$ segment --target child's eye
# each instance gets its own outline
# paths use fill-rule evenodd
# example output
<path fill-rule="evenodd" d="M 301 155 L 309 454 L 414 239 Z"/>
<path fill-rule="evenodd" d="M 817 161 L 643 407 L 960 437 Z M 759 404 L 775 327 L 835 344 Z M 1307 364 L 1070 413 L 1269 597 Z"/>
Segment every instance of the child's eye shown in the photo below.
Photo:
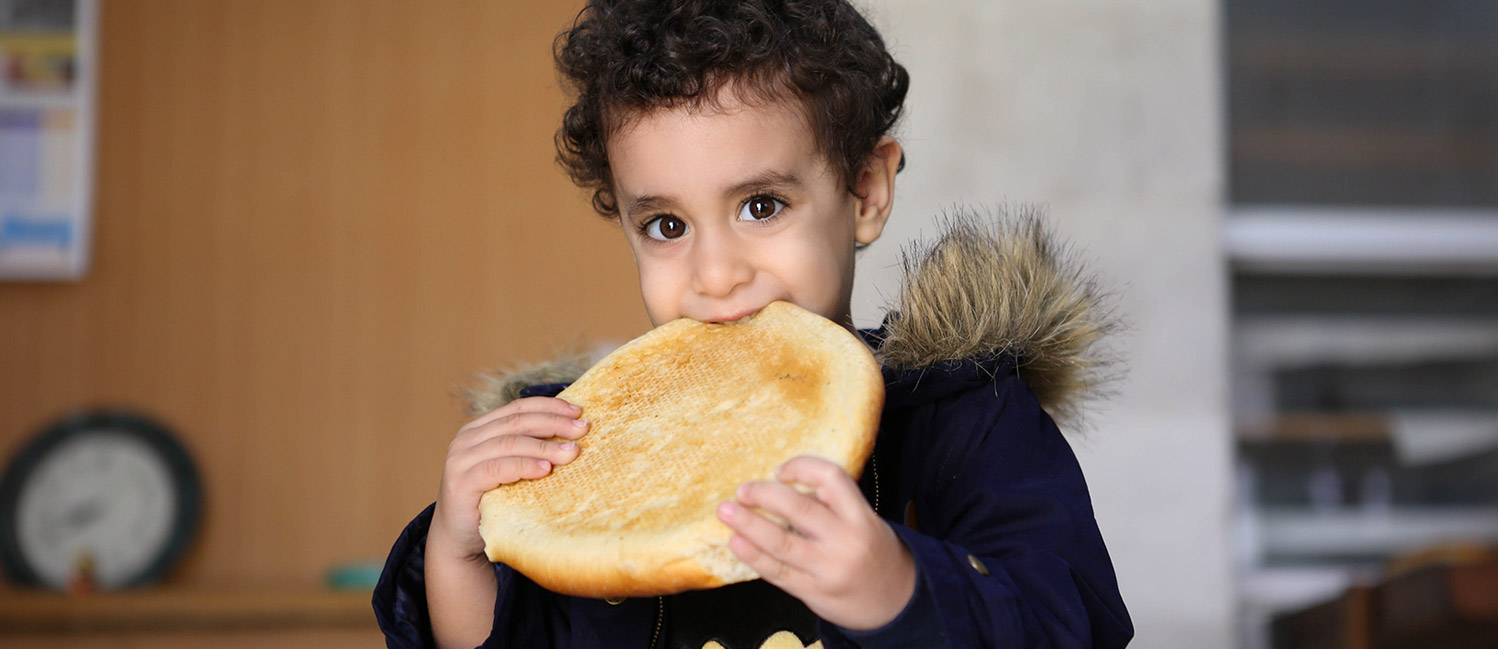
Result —
<path fill-rule="evenodd" d="M 687 232 L 687 225 L 679 218 L 671 215 L 662 215 L 654 218 L 647 222 L 642 229 L 647 237 L 657 240 L 670 240 L 678 238 Z"/>
<path fill-rule="evenodd" d="M 744 203 L 739 216 L 740 220 L 753 221 L 764 221 L 777 215 L 786 206 L 782 201 L 773 197 L 761 195 L 752 197 Z"/>

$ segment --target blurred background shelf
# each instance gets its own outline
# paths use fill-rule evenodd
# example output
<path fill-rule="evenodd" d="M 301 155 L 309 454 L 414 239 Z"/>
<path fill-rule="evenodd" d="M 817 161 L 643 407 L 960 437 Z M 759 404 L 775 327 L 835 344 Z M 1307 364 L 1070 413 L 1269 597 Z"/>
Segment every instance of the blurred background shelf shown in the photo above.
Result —
<path fill-rule="evenodd" d="M 1430 585 L 1444 579 L 1495 578 L 1493 571 L 1430 572 L 1414 582 L 1398 574 L 1401 556 L 1450 545 L 1498 545 L 1498 55 L 1498 4 L 1457 1 L 1371 0 L 1350 11 L 1347 5 L 1279 0 L 1226 0 L 1228 206 L 1221 237 L 1232 284 L 1231 393 L 1237 452 L 1237 547 L 1243 648 L 1498 647 L 1498 616 L 1475 622 L 1447 609 L 1399 618 L 1416 608 L 1399 593 L 1420 592 L 1430 606 L 1448 606 L 1456 596 Z"/>
<path fill-rule="evenodd" d="M 1442 275 L 1498 275 L 1498 209 L 1410 208 L 1295 205 L 1236 206 L 1224 221 L 1225 252 L 1234 268 L 1249 272 L 1309 274 Z M 1374 139 L 1357 138 L 1373 149 L 1388 151 L 1388 147 Z M 1297 137 L 1301 145 L 1324 151 L 1327 145 Z M 1408 154 L 1389 152 L 1404 157 Z"/>
<path fill-rule="evenodd" d="M 1498 355 L 1498 319 L 1481 315 L 1461 318 L 1414 314 L 1390 316 L 1308 315 L 1289 316 L 1261 315 L 1239 317 L 1235 325 L 1235 349 L 1241 363 L 1261 368 L 1282 368 L 1328 363 L 1406 362 L 1433 359 L 1462 359 L 1485 355 Z"/>
<path fill-rule="evenodd" d="M 1443 35 L 1436 37 L 1392 29 L 1375 36 L 1379 47 L 1369 48 L 1370 35 L 1349 35 L 1342 29 L 1297 29 L 1280 27 L 1272 30 L 1263 30 L 1235 41 L 1231 62 L 1236 70 L 1270 77 L 1333 78 L 1363 77 L 1381 79 L 1408 77 L 1421 80 L 1441 75 L 1483 74 L 1490 66 L 1484 62 L 1498 59 L 1498 47 L 1479 32 L 1465 37 Z"/>
<path fill-rule="evenodd" d="M 1440 508 L 1400 506 L 1387 509 L 1364 509 L 1322 510 L 1277 507 L 1260 509 L 1263 550 L 1269 557 L 1293 557 L 1301 561 L 1317 559 L 1352 560 L 1361 559 L 1379 561 L 1389 557 L 1411 552 L 1456 538 L 1498 544 L 1498 506 Z"/>

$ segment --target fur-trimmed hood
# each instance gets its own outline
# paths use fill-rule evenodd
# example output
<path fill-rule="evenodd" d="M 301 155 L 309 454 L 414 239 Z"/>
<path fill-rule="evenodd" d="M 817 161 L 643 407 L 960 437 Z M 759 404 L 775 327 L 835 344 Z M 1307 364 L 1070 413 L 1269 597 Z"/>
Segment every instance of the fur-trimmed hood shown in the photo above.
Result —
<path fill-rule="evenodd" d="M 1113 362 L 1099 342 L 1119 325 L 1095 279 L 1086 273 L 1073 252 L 1057 240 L 1045 224 L 1041 208 L 1020 207 L 982 216 L 971 209 L 959 209 L 940 220 L 941 234 L 934 240 L 907 248 L 903 255 L 904 278 L 897 303 L 881 328 L 864 336 L 877 345 L 876 354 L 887 375 L 922 373 L 964 361 L 1001 359 L 1010 363 L 1030 387 L 1043 407 L 1059 420 L 1074 420 L 1086 398 L 1099 395 Z M 487 373 L 466 393 L 471 411 L 477 415 L 519 398 L 521 389 L 532 385 L 572 382 L 588 368 L 588 358 L 579 356 L 514 370 Z"/>

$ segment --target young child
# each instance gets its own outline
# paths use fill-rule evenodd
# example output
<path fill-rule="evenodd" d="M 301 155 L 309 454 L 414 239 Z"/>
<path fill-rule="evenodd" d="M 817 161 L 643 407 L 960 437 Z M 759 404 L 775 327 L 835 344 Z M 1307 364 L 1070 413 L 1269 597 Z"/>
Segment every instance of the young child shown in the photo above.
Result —
<path fill-rule="evenodd" d="M 941 241 L 910 260 L 900 303 L 879 331 L 859 332 L 883 364 L 888 392 L 876 449 L 858 483 L 829 462 L 803 455 L 782 465 L 775 480 L 744 484 L 716 513 L 735 532 L 729 548 L 763 577 L 761 581 L 653 599 L 605 601 L 551 594 L 507 566 L 488 562 L 477 529 L 479 495 L 497 485 L 543 477 L 576 456 L 574 441 L 587 433 L 586 413 L 554 397 L 577 372 L 517 375 L 474 403 L 481 416 L 461 428 L 450 447 L 436 503 L 409 525 L 393 548 L 373 602 L 390 647 L 804 647 L 1122 647 L 1133 633 L 1076 459 L 1043 407 L 1066 409 L 1087 383 L 1091 345 L 1106 328 L 1090 286 L 1061 259 L 1033 215 L 992 228 L 959 217 Z M 903 148 L 889 133 L 901 112 L 908 80 L 875 31 L 845 0 L 594 0 L 557 42 L 556 62 L 578 94 L 557 136 L 560 160 L 579 185 L 592 189 L 596 211 L 617 221 L 637 264 L 645 309 L 656 326 L 682 316 L 710 322 L 735 320 L 783 299 L 849 327 L 855 252 L 878 239 L 890 214 Z M 788 522 L 778 526 L 749 508 L 760 508 Z"/>

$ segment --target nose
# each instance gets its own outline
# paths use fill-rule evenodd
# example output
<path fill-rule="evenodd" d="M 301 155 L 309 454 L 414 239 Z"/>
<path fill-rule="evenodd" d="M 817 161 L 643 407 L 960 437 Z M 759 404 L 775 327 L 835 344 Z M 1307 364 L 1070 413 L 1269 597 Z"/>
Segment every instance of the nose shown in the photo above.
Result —
<path fill-rule="evenodd" d="M 694 291 L 705 297 L 719 298 L 731 295 L 740 287 L 751 282 L 754 275 L 754 268 L 747 254 L 728 232 L 703 232 L 699 230 L 697 245 L 693 248 L 692 273 L 692 286 Z"/>

